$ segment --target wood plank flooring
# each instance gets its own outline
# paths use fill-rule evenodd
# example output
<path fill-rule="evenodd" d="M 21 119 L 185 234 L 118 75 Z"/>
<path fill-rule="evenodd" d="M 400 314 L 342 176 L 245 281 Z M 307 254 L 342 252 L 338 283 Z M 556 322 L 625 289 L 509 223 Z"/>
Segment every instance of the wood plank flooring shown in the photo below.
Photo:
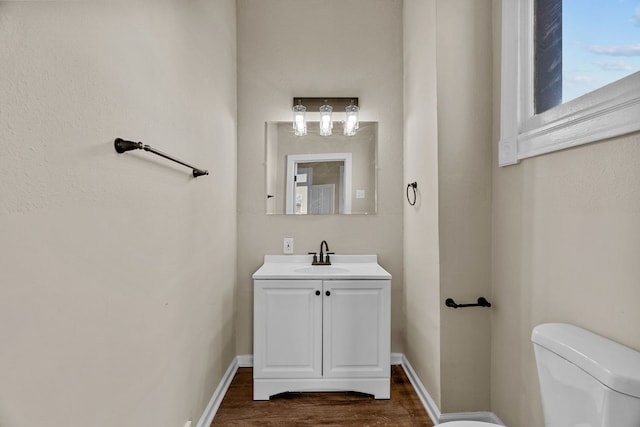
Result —
<path fill-rule="evenodd" d="M 376 400 L 369 396 L 355 393 L 286 393 L 273 398 L 268 401 L 253 401 L 252 368 L 239 368 L 210 426 L 399 426 L 415 426 L 434 427 L 432 423 L 401 366 L 395 365 L 392 368 L 391 383 L 391 398 L 387 400 Z"/>

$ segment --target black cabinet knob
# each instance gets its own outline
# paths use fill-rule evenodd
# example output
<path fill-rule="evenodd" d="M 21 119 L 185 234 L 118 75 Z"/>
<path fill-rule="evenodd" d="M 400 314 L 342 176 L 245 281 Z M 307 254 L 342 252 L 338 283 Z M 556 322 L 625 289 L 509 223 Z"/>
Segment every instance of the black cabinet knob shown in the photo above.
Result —
<path fill-rule="evenodd" d="M 319 290 L 316 290 L 315 293 L 318 297 L 321 293 Z"/>
<path fill-rule="evenodd" d="M 327 290 L 325 294 L 327 295 L 325 296 L 330 296 L 331 292 L 330 294 L 330 291 Z"/>

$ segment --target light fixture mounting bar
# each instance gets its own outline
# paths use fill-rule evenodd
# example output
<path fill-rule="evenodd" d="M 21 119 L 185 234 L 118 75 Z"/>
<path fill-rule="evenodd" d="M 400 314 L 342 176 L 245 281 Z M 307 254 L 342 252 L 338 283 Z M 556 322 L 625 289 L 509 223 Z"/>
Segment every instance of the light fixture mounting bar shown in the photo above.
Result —
<path fill-rule="evenodd" d="M 292 105 L 297 105 L 300 103 L 305 106 L 307 112 L 315 112 L 319 111 L 320 107 L 327 104 L 333 107 L 333 111 L 336 112 L 344 111 L 347 106 L 351 105 L 352 101 L 354 105 L 358 106 L 359 102 L 358 97 L 294 97 Z"/>

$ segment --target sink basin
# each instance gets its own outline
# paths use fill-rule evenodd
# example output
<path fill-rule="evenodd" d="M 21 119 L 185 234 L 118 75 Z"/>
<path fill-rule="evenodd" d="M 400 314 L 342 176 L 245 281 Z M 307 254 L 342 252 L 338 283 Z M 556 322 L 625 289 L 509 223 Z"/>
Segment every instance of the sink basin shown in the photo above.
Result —
<path fill-rule="evenodd" d="M 333 266 L 309 266 L 302 268 L 295 269 L 294 271 L 298 273 L 319 274 L 338 274 L 350 272 L 347 269 Z"/>

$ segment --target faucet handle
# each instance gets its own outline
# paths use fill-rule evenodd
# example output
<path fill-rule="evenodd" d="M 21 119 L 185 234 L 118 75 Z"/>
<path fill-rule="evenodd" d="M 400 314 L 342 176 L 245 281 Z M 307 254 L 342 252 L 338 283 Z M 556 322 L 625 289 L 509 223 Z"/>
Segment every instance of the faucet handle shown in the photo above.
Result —
<path fill-rule="evenodd" d="M 325 261 L 327 264 L 330 264 L 330 256 L 328 255 L 332 255 L 336 253 L 334 252 L 326 252 L 326 256 Z"/>
<path fill-rule="evenodd" d="M 317 255 L 317 253 L 315 252 L 308 252 L 309 255 L 313 255 L 313 258 L 312 263 L 315 264 L 318 262 Z"/>

